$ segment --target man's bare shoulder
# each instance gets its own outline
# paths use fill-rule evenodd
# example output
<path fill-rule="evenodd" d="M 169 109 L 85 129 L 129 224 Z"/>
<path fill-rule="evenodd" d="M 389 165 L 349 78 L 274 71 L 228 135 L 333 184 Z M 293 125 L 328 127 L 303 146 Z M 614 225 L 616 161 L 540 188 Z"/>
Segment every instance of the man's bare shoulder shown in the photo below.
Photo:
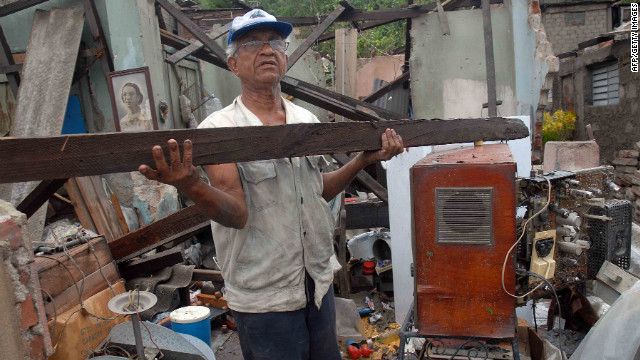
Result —
<path fill-rule="evenodd" d="M 237 125 L 235 118 L 235 103 L 234 103 L 220 110 L 213 113 L 206 118 L 199 124 L 198 128 L 208 128 L 231 127 L 236 127 Z"/>

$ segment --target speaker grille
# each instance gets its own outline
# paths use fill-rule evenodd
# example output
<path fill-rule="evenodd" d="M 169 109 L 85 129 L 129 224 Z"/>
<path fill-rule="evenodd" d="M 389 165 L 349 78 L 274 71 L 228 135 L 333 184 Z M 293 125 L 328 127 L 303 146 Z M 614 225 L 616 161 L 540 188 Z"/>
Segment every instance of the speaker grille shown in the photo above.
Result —
<path fill-rule="evenodd" d="M 493 245 L 493 188 L 489 187 L 483 188 L 435 188 L 436 208 L 436 243 Z"/>
<path fill-rule="evenodd" d="M 631 227 L 633 206 L 630 201 L 613 199 L 605 201 L 605 209 L 594 207 L 591 209 L 590 214 L 609 216 L 613 219 L 609 221 L 605 221 L 594 219 L 589 219 L 588 224 L 588 233 L 592 244 L 588 254 L 588 277 L 594 280 L 602 265 L 605 260 L 609 261 L 623 269 L 628 270 L 630 266 L 631 244 L 632 231 Z"/>

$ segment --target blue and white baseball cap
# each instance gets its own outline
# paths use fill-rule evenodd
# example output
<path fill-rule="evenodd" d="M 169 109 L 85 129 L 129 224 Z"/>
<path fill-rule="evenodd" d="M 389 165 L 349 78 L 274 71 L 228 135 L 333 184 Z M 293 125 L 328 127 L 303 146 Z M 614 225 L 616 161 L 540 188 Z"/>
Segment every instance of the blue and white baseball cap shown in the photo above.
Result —
<path fill-rule="evenodd" d="M 255 28 L 262 27 L 270 28 L 282 34 L 286 38 L 292 31 L 293 27 L 290 23 L 278 21 L 274 16 L 261 9 L 254 9 L 239 17 L 235 17 L 231 25 L 228 38 L 228 44 L 249 31 Z"/>

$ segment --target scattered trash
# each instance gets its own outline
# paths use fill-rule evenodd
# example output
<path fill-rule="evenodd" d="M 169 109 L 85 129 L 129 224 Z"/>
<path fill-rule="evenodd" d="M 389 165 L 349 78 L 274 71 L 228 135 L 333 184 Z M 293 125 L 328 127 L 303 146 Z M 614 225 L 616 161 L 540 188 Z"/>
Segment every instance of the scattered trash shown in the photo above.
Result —
<path fill-rule="evenodd" d="M 365 275 L 372 275 L 374 274 L 376 270 L 375 267 L 375 263 L 371 261 L 365 261 L 363 264 L 362 270 L 362 274 Z"/>
<path fill-rule="evenodd" d="M 376 323 L 376 322 L 382 318 L 382 314 L 379 312 L 369 317 L 369 322 L 372 324 Z"/>
<path fill-rule="evenodd" d="M 374 311 L 367 307 L 361 309 L 359 309 L 358 312 L 361 315 L 359 316 L 364 316 L 372 314 L 373 312 Z"/>
<path fill-rule="evenodd" d="M 393 307 L 391 307 L 389 303 L 381 302 L 383 309 L 384 310 L 394 310 Z"/>
<path fill-rule="evenodd" d="M 361 349 L 361 353 L 362 357 L 368 358 L 374 351 L 366 345 L 362 345 Z"/>
<path fill-rule="evenodd" d="M 375 311 L 375 309 L 373 301 L 369 296 L 366 296 L 365 301 L 365 302 L 372 311 Z"/>

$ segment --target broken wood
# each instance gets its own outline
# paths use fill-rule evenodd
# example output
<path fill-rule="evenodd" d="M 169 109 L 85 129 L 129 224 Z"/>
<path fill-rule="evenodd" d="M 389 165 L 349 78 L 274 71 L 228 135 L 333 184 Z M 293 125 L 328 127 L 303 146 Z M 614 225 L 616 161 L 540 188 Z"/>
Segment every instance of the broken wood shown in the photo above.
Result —
<path fill-rule="evenodd" d="M 109 262 L 100 269 L 86 275 L 82 291 L 82 300 L 87 299 L 101 291 L 108 288 L 108 284 L 104 281 L 103 274 L 109 282 L 113 284 L 120 279 L 116 266 L 113 262 Z M 57 314 L 63 313 L 72 308 L 80 303 L 78 293 L 78 289 L 72 285 L 61 293 L 49 300 L 48 296 L 43 296 L 45 308 L 45 313 L 49 319 L 54 315 L 54 307 Z"/>
<path fill-rule="evenodd" d="M 361 170 L 356 174 L 356 178 L 369 190 L 375 194 L 380 199 L 384 202 L 388 204 L 388 193 L 387 189 L 378 183 L 372 176 L 365 172 L 366 171 Z M 351 160 L 347 155 L 343 154 L 332 154 L 333 158 L 337 161 L 340 166 L 343 166 Z"/>
<path fill-rule="evenodd" d="M 19 0 L 3 6 L 0 6 L 0 18 L 28 8 L 48 1 L 49 0 Z"/>
<path fill-rule="evenodd" d="M 54 298 L 70 287 L 74 287 L 77 282 L 79 287 L 83 278 L 83 272 L 85 277 L 111 262 L 112 258 L 106 241 L 102 236 L 91 240 L 87 243 L 75 247 L 68 250 L 68 252 L 82 272 L 79 271 L 69 257 L 64 253 L 53 254 L 46 257 L 40 256 L 35 257 L 34 266 L 37 272 L 41 287 L 47 291 Z"/>
<path fill-rule="evenodd" d="M 226 59 L 225 51 L 202 31 L 194 22 L 173 5 L 166 0 L 155 0 L 159 5 L 179 22 L 188 31 L 198 40 L 202 43 L 218 58 L 222 60 Z"/>
<path fill-rule="evenodd" d="M 26 198 L 16 207 L 17 210 L 25 214 L 29 218 L 59 189 L 63 186 L 67 179 L 51 179 L 42 181 L 32 192 L 28 194 Z"/>
<path fill-rule="evenodd" d="M 193 269 L 192 281 L 214 281 L 219 282 L 224 281 L 222 277 L 221 272 L 216 270 L 197 269 Z"/>
<path fill-rule="evenodd" d="M 0 26 L 0 62 L 4 69 L 11 70 L 11 66 L 15 67 L 15 65 L 11 50 L 7 42 L 1 24 Z M 21 67 L 12 71 L 8 71 L 4 74 L 6 74 L 7 80 L 15 98 L 17 98 L 18 90 L 20 82 L 20 75 L 18 71 L 20 71 Z"/>
<path fill-rule="evenodd" d="M 345 10 L 345 7 L 339 5 L 336 9 L 323 20 L 313 31 L 297 49 L 289 56 L 288 61 L 287 69 L 290 69 L 302 56 L 313 44 L 333 23 Z"/>
<path fill-rule="evenodd" d="M 86 134 L 31 138 L 0 138 L 0 183 L 28 181 L 32 180 L 84 176 L 108 173 L 135 171 L 142 164 L 153 165 L 151 149 L 154 145 L 161 145 L 168 156 L 168 139 L 176 139 L 180 145 L 189 138 L 194 143 L 193 165 L 204 165 L 230 163 L 332 153 L 344 153 L 368 150 L 378 150 L 381 146 L 381 134 L 388 128 L 392 128 L 403 138 L 405 147 L 409 147 L 469 142 L 477 140 L 511 140 L 528 136 L 528 130 L 521 120 L 495 117 L 446 120 L 412 120 L 372 122 L 312 123 L 272 126 L 258 126 L 227 128 L 170 130 L 165 131 Z"/>
<path fill-rule="evenodd" d="M 138 259 L 125 263 L 121 263 L 119 266 L 121 276 L 125 279 L 130 279 L 143 276 L 150 273 L 153 273 L 166 267 L 169 267 L 184 261 L 182 250 L 178 247 L 140 259 Z"/>
<path fill-rule="evenodd" d="M 94 0 L 83 0 L 83 4 L 84 6 L 86 19 L 93 37 L 93 41 L 99 44 L 101 49 L 95 56 L 100 58 L 102 71 L 105 76 L 110 72 L 114 71 L 113 57 L 112 56 L 108 46 L 106 40 L 102 26 L 95 4 Z"/>
<path fill-rule="evenodd" d="M 210 225 L 210 220 L 203 214 L 199 210 L 197 206 L 191 206 L 179 211 L 129 233 L 109 243 L 109 246 L 114 259 L 119 263 L 126 261 L 158 247 L 173 241 L 177 242 L 187 239 Z"/>
<path fill-rule="evenodd" d="M 123 235 L 123 231 L 120 225 L 117 214 L 104 189 L 101 178 L 97 176 L 81 177 L 70 180 L 75 182 L 75 187 L 79 192 L 81 198 L 78 200 L 76 192 L 69 192 L 71 199 L 74 204 L 80 204 L 81 211 L 86 208 L 98 235 L 104 235 L 109 242 Z M 80 215 L 78 219 L 82 220 Z"/>
<path fill-rule="evenodd" d="M 73 204 L 75 214 L 79 221 L 82 226 L 86 229 L 93 231 L 94 233 L 98 233 L 96 226 L 92 219 L 88 208 L 85 202 L 75 179 L 68 179 L 64 186 Z"/>
<path fill-rule="evenodd" d="M 123 234 L 125 234 L 129 232 L 128 224 L 126 223 L 126 219 L 123 212 L 117 196 L 114 192 L 113 194 L 111 194 L 110 200 L 113 205 L 113 207 L 117 216 L 118 221 Z"/>
<path fill-rule="evenodd" d="M 184 48 L 169 56 L 165 61 L 170 64 L 175 64 L 191 54 L 196 51 L 200 49 L 204 46 L 201 41 L 195 40 L 191 44 Z"/>

